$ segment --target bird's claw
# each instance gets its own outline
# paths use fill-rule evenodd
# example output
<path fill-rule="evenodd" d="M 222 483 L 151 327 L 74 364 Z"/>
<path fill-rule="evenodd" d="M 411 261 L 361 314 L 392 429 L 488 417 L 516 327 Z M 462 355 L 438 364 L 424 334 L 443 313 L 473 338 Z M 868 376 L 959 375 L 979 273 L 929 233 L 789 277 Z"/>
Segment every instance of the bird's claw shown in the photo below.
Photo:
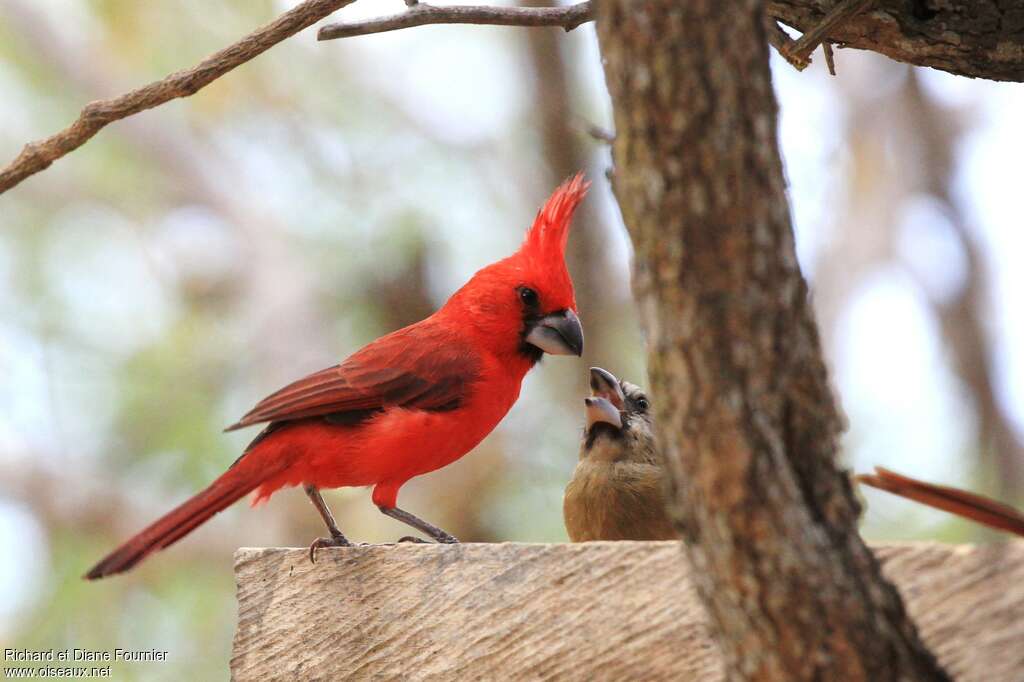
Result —
<path fill-rule="evenodd" d="M 309 548 L 309 558 L 311 563 L 316 564 L 316 553 L 318 549 L 328 547 L 350 547 L 354 545 L 343 536 L 335 536 L 330 538 L 319 537 L 312 542 Z"/>
<path fill-rule="evenodd" d="M 429 541 L 419 537 L 413 536 L 403 536 L 396 542 L 401 543 L 434 544 Z M 436 544 L 458 544 L 459 542 L 456 538 L 446 533 L 436 538 Z"/>

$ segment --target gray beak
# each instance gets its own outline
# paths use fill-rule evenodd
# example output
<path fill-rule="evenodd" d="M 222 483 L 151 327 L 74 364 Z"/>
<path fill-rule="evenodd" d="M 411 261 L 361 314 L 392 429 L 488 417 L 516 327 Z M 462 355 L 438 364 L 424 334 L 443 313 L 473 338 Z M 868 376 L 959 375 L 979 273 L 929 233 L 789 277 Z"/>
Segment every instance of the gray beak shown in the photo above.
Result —
<path fill-rule="evenodd" d="M 595 423 L 602 422 L 609 424 L 618 429 L 622 429 L 622 424 L 620 412 L 611 402 L 604 398 L 600 397 L 588 397 L 584 399 L 585 403 L 585 411 L 587 422 L 587 430 L 589 431 Z"/>
<path fill-rule="evenodd" d="M 615 376 L 606 370 L 598 367 L 592 367 L 590 370 L 590 383 L 591 391 L 593 396 L 603 398 L 610 402 L 617 409 L 622 411 L 625 407 L 625 397 L 619 382 Z"/>
<path fill-rule="evenodd" d="M 561 312 L 548 315 L 533 323 L 526 336 L 525 341 L 546 353 L 554 355 L 572 355 L 581 356 L 583 348 L 583 332 L 581 324 L 575 313 L 571 310 L 566 310 Z"/>

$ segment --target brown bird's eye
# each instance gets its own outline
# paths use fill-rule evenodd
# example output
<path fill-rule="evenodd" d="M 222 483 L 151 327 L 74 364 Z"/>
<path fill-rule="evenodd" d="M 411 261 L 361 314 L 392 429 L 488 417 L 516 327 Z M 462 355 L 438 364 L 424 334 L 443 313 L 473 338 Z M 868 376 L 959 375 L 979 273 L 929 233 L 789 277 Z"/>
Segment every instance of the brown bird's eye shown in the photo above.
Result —
<path fill-rule="evenodd" d="M 528 287 L 521 287 L 519 290 L 519 295 L 524 304 L 529 307 L 533 307 L 539 305 L 539 297 L 535 290 Z"/>
<path fill-rule="evenodd" d="M 641 397 L 636 401 L 637 409 L 641 412 L 646 412 L 650 406 L 649 401 L 645 398 Z"/>

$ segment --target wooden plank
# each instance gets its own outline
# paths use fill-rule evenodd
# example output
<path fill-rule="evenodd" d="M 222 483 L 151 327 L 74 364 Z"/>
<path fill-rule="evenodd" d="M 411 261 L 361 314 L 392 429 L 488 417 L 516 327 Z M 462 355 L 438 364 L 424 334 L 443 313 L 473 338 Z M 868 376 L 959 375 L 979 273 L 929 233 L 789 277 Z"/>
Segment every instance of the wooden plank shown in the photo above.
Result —
<path fill-rule="evenodd" d="M 305 549 L 240 549 L 235 558 L 240 613 L 230 670 L 234 680 L 317 679 L 671 680 L 722 680 L 722 670 L 703 614 L 676 542 L 599 542 L 575 544 L 378 545 L 320 551 L 317 565 L 310 565 Z M 996 545 L 968 546 L 913 543 L 875 546 L 886 574 L 897 583 L 926 641 L 958 681 L 1019 682 L 1024 679 L 1024 541 Z"/>

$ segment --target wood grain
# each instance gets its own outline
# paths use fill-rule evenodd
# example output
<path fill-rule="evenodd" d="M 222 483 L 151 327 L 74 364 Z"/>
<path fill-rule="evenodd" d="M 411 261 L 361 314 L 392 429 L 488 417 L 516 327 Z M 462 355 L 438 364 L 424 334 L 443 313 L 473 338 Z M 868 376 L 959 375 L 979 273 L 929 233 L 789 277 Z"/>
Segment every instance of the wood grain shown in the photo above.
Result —
<path fill-rule="evenodd" d="M 676 543 L 597 542 L 577 544 L 382 545 L 322 550 L 313 566 L 302 549 L 240 549 L 235 556 L 240 616 L 231 664 L 232 680 L 442 679 L 561 680 L 722 680 L 723 668 Z M 975 547 L 928 544 L 876 545 L 885 574 L 897 584 L 924 638 L 955 679 L 965 682 L 1019 682 L 1024 666 L 1024 541 Z"/>

